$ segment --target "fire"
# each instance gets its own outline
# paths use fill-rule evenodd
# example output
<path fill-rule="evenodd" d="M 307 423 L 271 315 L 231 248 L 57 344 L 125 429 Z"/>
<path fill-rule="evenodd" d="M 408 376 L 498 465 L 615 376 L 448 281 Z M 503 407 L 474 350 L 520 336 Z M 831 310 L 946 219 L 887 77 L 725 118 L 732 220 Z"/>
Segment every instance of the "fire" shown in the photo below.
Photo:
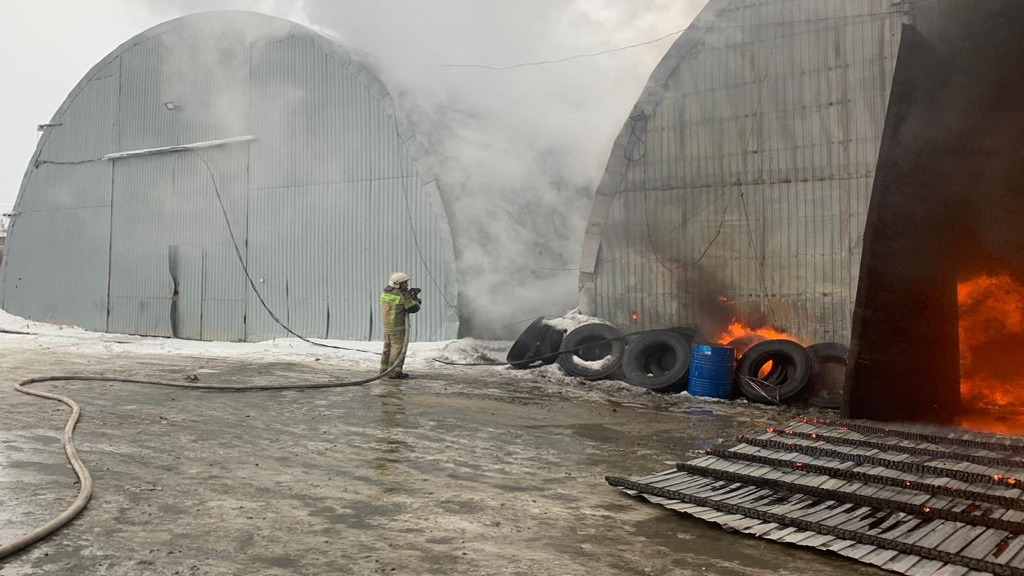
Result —
<path fill-rule="evenodd" d="M 802 343 L 799 339 L 783 331 L 768 327 L 755 328 L 747 325 L 735 318 L 725 331 L 716 338 L 716 343 L 723 345 L 732 345 L 736 350 L 737 355 L 741 355 L 753 345 L 766 340 L 789 340 Z M 759 377 L 763 379 L 770 371 L 771 367 L 770 363 L 761 368 Z"/>
<path fill-rule="evenodd" d="M 965 427 L 997 432 L 1020 433 L 1024 427 L 1021 419 L 1024 414 L 1024 366 L 1020 363 L 1024 342 L 1024 284 L 1008 274 L 984 275 L 958 284 L 961 391 L 962 403 L 961 422 Z"/>
<path fill-rule="evenodd" d="M 784 332 L 767 327 L 753 328 L 745 325 L 738 321 L 734 321 L 718 339 L 718 343 L 725 344 L 736 339 L 750 337 L 759 337 L 764 340 L 774 339 L 797 340 Z"/>

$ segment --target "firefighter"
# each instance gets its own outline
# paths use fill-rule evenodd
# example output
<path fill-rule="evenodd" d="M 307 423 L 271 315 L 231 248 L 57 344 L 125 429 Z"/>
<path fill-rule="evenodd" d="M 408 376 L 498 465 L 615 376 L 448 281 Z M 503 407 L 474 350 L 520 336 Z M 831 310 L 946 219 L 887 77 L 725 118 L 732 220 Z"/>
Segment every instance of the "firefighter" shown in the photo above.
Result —
<path fill-rule="evenodd" d="M 384 329 L 384 344 L 380 366 L 381 374 L 397 362 L 395 370 L 388 377 L 392 379 L 402 379 L 410 377 L 407 373 L 403 372 L 404 358 L 402 352 L 407 339 L 406 321 L 408 314 L 414 314 L 419 311 L 422 303 L 419 297 L 420 289 L 416 288 L 410 289 L 409 284 L 410 278 L 406 273 L 398 272 L 391 274 L 388 283 L 380 298 L 381 317 Z"/>

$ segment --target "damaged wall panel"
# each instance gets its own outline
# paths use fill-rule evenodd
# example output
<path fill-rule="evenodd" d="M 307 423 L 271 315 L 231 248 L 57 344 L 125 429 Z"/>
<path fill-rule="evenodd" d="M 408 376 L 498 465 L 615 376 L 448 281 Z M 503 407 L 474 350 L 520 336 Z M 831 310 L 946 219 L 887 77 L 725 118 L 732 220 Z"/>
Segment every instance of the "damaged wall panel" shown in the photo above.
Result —
<path fill-rule="evenodd" d="M 808 342 L 849 341 L 863 230 L 902 23 L 909 17 L 901 5 L 885 0 L 846 2 L 811 0 L 711 0 L 689 30 L 678 39 L 654 73 L 616 141 L 593 207 L 583 249 L 580 295 L 582 311 L 609 319 L 626 330 L 695 326 L 711 338 L 736 315 L 753 324 L 777 326 Z"/>

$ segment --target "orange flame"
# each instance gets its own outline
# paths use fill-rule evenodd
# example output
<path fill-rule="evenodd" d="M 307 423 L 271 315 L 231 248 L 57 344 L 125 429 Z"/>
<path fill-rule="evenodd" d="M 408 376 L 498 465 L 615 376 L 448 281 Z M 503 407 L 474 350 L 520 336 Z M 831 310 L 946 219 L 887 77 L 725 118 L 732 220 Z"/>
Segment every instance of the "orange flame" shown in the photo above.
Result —
<path fill-rule="evenodd" d="M 1001 433 L 1020 433 L 1024 428 L 1024 374 L 1021 370 L 1020 352 L 1024 345 L 1024 285 L 1009 274 L 985 275 L 958 284 L 961 390 L 962 406 L 960 418 L 961 425 L 969 428 Z"/>
<path fill-rule="evenodd" d="M 740 320 L 734 318 L 728 328 L 716 338 L 716 343 L 722 345 L 732 345 L 736 350 L 737 355 L 741 356 L 749 347 L 766 340 L 788 340 L 807 345 L 799 339 L 783 331 L 766 326 L 758 327 L 748 326 Z M 766 370 L 762 367 L 760 378 L 765 378 L 772 367 L 768 365 Z"/>
<path fill-rule="evenodd" d="M 796 338 L 782 331 L 776 330 L 768 327 L 754 328 L 747 326 L 740 322 L 734 320 L 723 334 L 718 337 L 718 343 L 725 344 L 733 340 L 740 338 L 756 336 L 766 340 L 771 339 L 783 339 L 796 341 Z"/>

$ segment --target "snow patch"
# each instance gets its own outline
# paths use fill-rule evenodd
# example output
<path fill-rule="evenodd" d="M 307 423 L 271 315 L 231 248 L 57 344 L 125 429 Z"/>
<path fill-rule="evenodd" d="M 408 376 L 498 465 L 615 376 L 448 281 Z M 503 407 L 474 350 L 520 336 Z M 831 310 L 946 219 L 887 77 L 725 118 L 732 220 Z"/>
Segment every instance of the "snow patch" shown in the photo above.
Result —
<path fill-rule="evenodd" d="M 504 365 L 507 354 L 513 342 L 501 341 L 485 341 L 468 338 L 450 342 L 441 349 L 436 358 L 441 361 L 462 364 L 487 364 Z"/>
<path fill-rule="evenodd" d="M 590 361 L 585 360 L 573 354 L 571 358 L 573 365 L 588 370 L 599 371 L 604 370 L 611 366 L 615 362 L 615 357 L 610 355 L 598 360 Z"/>
<path fill-rule="evenodd" d="M 42 323 L 21 318 L 0 310 L 0 331 L 15 332 L 13 336 L 0 333 L 0 337 L 6 336 L 4 346 L 10 346 L 20 339 L 39 345 L 63 346 L 72 345 L 76 351 L 106 355 L 129 353 L 175 355 L 260 361 L 319 361 L 354 368 L 373 368 L 379 365 L 382 342 L 322 340 L 315 341 L 345 349 L 324 348 L 296 338 L 283 338 L 254 343 L 242 342 L 197 341 L 158 337 L 149 337 L 93 332 L 74 326 Z M 441 342 L 410 342 L 406 364 L 424 366 L 433 361 L 451 341 Z"/>
<path fill-rule="evenodd" d="M 544 319 L 544 324 L 557 329 L 563 330 L 567 333 L 583 325 L 597 323 L 610 325 L 610 323 L 600 318 L 585 315 L 580 313 L 578 308 L 567 313 L 561 317 Z"/>

